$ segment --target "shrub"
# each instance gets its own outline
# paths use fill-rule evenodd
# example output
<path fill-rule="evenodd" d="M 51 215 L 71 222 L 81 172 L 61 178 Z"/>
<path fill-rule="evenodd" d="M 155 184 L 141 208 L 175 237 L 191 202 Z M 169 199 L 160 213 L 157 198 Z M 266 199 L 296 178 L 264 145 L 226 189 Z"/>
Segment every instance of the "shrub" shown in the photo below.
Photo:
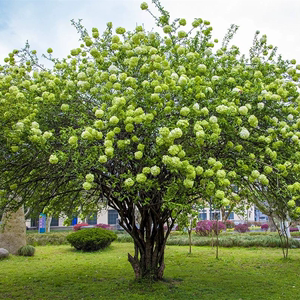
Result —
<path fill-rule="evenodd" d="M 178 231 L 180 230 L 176 231 L 172 231 L 170 234 L 170 235 L 175 236 L 187 235 L 187 232 L 183 231 Z M 192 232 L 193 234 L 193 231 Z"/>
<path fill-rule="evenodd" d="M 226 227 L 224 223 L 218 221 L 218 225 L 217 224 L 217 221 L 210 221 L 206 220 L 204 221 L 200 221 L 197 223 L 196 230 L 196 234 L 200 235 L 201 236 L 207 236 L 214 232 L 214 234 L 220 233 L 220 231 L 226 229 Z M 217 231 L 217 226 L 218 226 L 218 232 Z"/>
<path fill-rule="evenodd" d="M 42 234 L 36 233 L 28 234 L 26 237 L 27 244 L 35 246 L 55 245 L 69 244 L 66 238 L 69 233 L 70 232 L 60 232 L 58 233 L 46 233 Z"/>
<path fill-rule="evenodd" d="M 254 227 L 260 227 L 261 226 L 261 222 L 255 221 L 248 221 L 247 223 L 249 228 L 250 226 Z"/>
<path fill-rule="evenodd" d="M 101 228 L 110 230 L 113 228 L 109 225 L 100 223 L 98 224 L 97 224 L 93 227 L 97 228 Z"/>
<path fill-rule="evenodd" d="M 300 230 L 296 227 L 290 227 L 290 232 L 296 232 Z"/>
<path fill-rule="evenodd" d="M 261 229 L 265 231 L 267 231 L 269 227 L 269 225 L 267 224 L 263 224 L 262 226 L 261 224 Z"/>
<path fill-rule="evenodd" d="M 214 232 L 214 234 L 219 234 L 220 232 L 221 231 L 226 229 L 226 225 L 222 222 L 218 221 L 218 222 L 216 221 L 212 221 L 212 229 Z M 218 231 L 217 233 L 217 229 L 218 227 Z"/>
<path fill-rule="evenodd" d="M 196 230 L 196 234 L 202 236 L 208 236 L 211 232 L 211 228 L 212 226 L 211 221 L 206 220 L 204 221 L 200 221 L 197 223 Z"/>
<path fill-rule="evenodd" d="M 220 236 L 219 241 L 219 246 L 222 247 L 270 247 L 272 248 L 277 247 L 281 247 L 281 242 L 279 237 L 275 235 L 272 236 L 270 235 L 252 236 L 245 234 L 240 235 L 240 234 L 229 235 L 231 236 Z M 187 236 L 177 236 L 173 237 L 171 236 L 167 241 L 167 245 L 189 245 L 189 242 Z M 211 237 L 198 237 L 193 238 L 192 244 L 196 246 L 211 246 Z M 289 242 L 289 248 L 300 248 L 300 240 L 290 239 Z"/>
<path fill-rule="evenodd" d="M 74 247 L 78 250 L 89 251 L 95 251 L 108 247 L 111 243 L 113 241 L 117 239 L 117 235 L 114 233 L 105 229 L 99 228 L 92 228 L 90 229 L 82 230 L 69 234 L 67 237 L 68 242 Z"/>
<path fill-rule="evenodd" d="M 233 221 L 227 220 L 226 219 L 225 224 L 226 228 L 229 229 L 234 228 L 235 225 Z"/>
<path fill-rule="evenodd" d="M 240 233 L 244 233 L 248 231 L 249 231 L 249 229 L 248 224 L 239 224 L 237 225 L 236 225 L 234 229 Z"/>
<path fill-rule="evenodd" d="M 90 224 L 86 223 L 79 223 L 73 226 L 73 230 L 76 231 L 80 230 L 82 226 L 87 226 Z"/>
<path fill-rule="evenodd" d="M 121 234 L 123 235 L 119 235 L 118 234 L 117 239 L 116 241 L 122 243 L 129 243 L 133 242 L 133 238 L 128 234 Z"/>
<path fill-rule="evenodd" d="M 35 252 L 35 248 L 31 245 L 26 245 L 22 247 L 18 250 L 18 255 L 23 256 L 34 256 Z"/>
<path fill-rule="evenodd" d="M 295 237 L 299 237 L 300 236 L 300 232 L 299 231 L 297 232 L 291 232 L 291 236 Z"/>

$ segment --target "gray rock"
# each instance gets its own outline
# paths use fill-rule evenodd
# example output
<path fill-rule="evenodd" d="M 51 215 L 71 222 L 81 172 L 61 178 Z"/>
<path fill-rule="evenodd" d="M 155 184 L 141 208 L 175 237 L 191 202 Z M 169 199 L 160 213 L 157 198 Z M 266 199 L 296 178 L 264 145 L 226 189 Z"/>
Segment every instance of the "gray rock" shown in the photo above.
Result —
<path fill-rule="evenodd" d="M 0 225 L 5 227 L 0 229 L 0 247 L 8 250 L 12 254 L 16 254 L 21 247 L 26 245 L 26 228 L 24 210 L 22 206 L 20 209 L 15 212 L 9 211 L 3 214 L 2 221 L 2 225 Z"/>
<path fill-rule="evenodd" d="M 5 249 L 4 248 L 0 248 L 0 259 L 5 258 L 7 258 L 9 256 L 9 252 Z"/>

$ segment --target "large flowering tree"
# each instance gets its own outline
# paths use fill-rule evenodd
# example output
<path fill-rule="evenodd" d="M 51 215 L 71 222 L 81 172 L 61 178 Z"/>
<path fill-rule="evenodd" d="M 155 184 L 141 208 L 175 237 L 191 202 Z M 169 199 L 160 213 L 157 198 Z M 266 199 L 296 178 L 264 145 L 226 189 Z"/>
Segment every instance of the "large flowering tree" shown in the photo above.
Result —
<path fill-rule="evenodd" d="M 212 29 L 210 23 L 199 18 L 188 26 L 185 19 L 170 20 L 170 16 L 157 0 L 153 0 L 161 15 L 155 19 L 160 32 L 148 32 L 140 25 L 130 32 L 121 27 L 114 29 L 110 22 L 101 36 L 95 27 L 90 34 L 78 23 L 74 23 L 81 36 L 82 44 L 63 59 L 53 59 L 52 49 L 48 49 L 49 58 L 54 64 L 52 69 L 46 69 L 38 63 L 35 51 L 30 51 L 28 44 L 22 51 L 12 51 L 0 68 L 1 158 L 0 167 L 1 207 L 14 206 L 13 195 L 18 195 L 29 206 L 47 207 L 70 214 L 74 211 L 89 212 L 105 202 L 119 213 L 121 226 L 134 238 L 135 254 L 128 257 L 137 278 L 150 277 L 161 279 L 164 271 L 164 251 L 167 238 L 178 214 L 201 199 L 210 199 L 218 207 L 238 202 L 240 195 L 232 193 L 232 184 L 241 186 L 245 193 L 255 186 L 274 186 L 273 181 L 280 182 L 287 196 L 281 199 L 289 208 L 293 214 L 300 213 L 296 204 L 299 191 L 299 146 L 300 140 L 299 95 L 296 84 L 299 78 L 299 67 L 294 60 L 286 61 L 276 57 L 276 49 L 267 44 L 266 36 L 259 37 L 257 32 L 249 59 L 240 55 L 239 48 L 227 46 L 237 27 L 231 26 L 220 47 L 211 35 Z M 141 8 L 150 12 L 146 3 L 142 3 Z"/>

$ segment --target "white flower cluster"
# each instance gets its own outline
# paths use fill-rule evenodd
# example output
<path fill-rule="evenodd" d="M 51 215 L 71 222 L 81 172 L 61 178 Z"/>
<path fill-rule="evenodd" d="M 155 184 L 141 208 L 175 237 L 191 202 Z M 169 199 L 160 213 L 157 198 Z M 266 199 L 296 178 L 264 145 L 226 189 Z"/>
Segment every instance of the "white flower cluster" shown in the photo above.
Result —
<path fill-rule="evenodd" d="M 220 105 L 216 107 L 216 112 L 218 112 L 220 114 L 225 114 L 227 113 L 229 108 L 227 108 L 229 107 L 224 105 Z"/>
<path fill-rule="evenodd" d="M 244 127 L 243 127 L 240 132 L 240 134 L 239 134 L 242 139 L 248 139 L 250 135 L 249 131 Z"/>

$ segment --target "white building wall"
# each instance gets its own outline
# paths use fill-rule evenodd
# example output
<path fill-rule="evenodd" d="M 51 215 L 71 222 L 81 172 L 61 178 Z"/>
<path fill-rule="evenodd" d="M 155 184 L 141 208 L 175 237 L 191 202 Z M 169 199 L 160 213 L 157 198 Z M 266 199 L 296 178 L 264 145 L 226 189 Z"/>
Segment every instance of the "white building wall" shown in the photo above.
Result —
<path fill-rule="evenodd" d="M 101 223 L 104 224 L 108 224 L 108 211 L 107 209 L 103 210 L 105 209 L 101 210 L 102 211 L 98 212 L 97 217 L 97 224 Z"/>

